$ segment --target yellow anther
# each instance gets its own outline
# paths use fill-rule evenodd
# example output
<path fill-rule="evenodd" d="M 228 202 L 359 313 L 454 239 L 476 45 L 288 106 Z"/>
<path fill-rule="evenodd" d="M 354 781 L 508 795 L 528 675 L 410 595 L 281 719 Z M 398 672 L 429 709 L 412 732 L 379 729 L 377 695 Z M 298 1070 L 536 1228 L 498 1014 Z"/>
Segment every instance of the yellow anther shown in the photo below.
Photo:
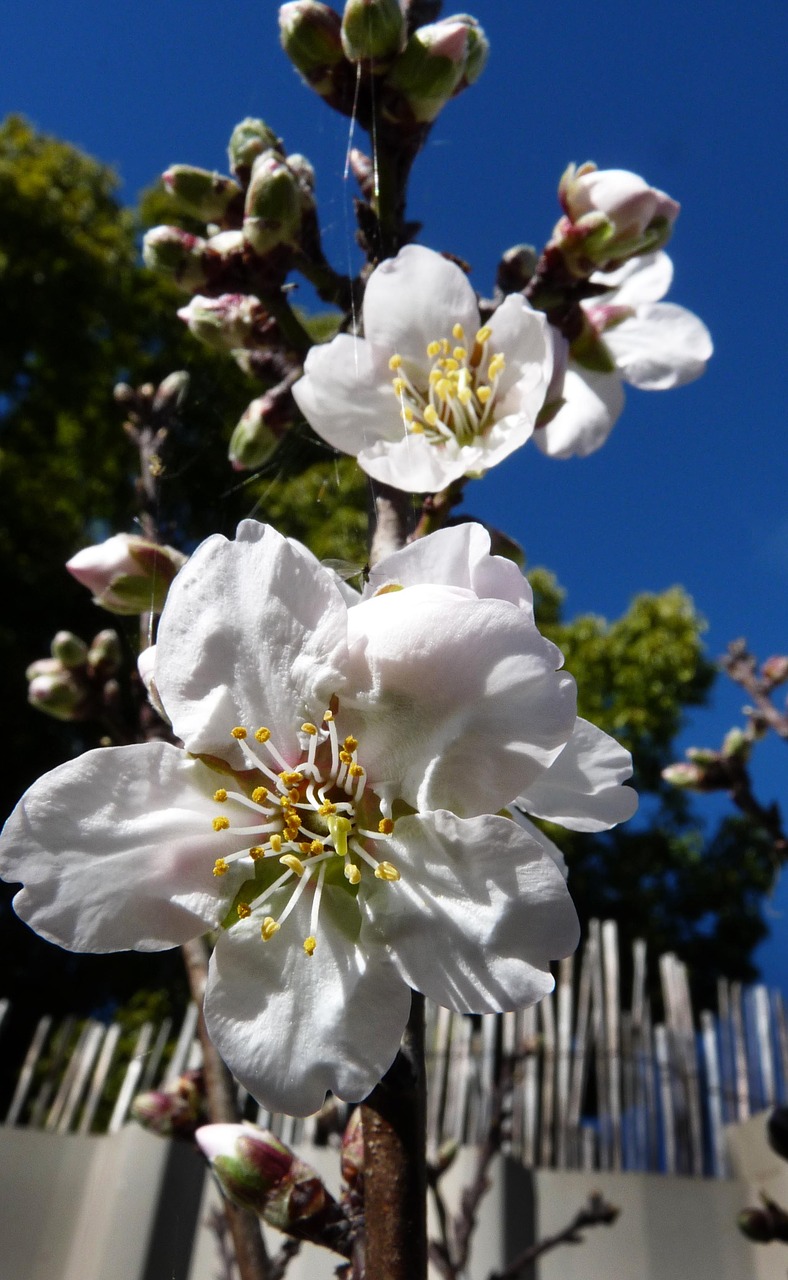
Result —
<path fill-rule="evenodd" d="M 334 713 L 329 709 L 327 709 L 323 717 L 323 722 L 331 722 L 334 718 Z"/>
<path fill-rule="evenodd" d="M 491 336 L 492 332 L 491 328 L 488 326 L 482 326 L 477 332 L 475 336 L 475 342 L 481 345 L 488 341 Z"/>
<path fill-rule="evenodd" d="M 268 796 L 268 789 L 264 786 L 259 786 L 254 789 L 252 793 L 252 800 L 258 804 L 262 804 Z"/>
<path fill-rule="evenodd" d="M 350 734 L 343 740 L 343 746 L 346 751 L 351 752 L 355 751 L 358 747 L 358 740 Z"/>
<path fill-rule="evenodd" d="M 289 853 L 281 856 L 279 859 L 280 864 L 285 866 L 301 878 L 305 872 L 305 867 L 302 861 L 294 854 Z"/>
<path fill-rule="evenodd" d="M 252 913 L 250 906 L 246 903 L 242 902 L 237 905 L 237 914 L 240 919 L 245 919 L 250 917 Z"/>
<path fill-rule="evenodd" d="M 497 377 L 505 368 L 505 361 L 504 356 L 500 353 L 496 353 L 490 362 L 488 369 L 488 376 L 491 380 Z"/>
<path fill-rule="evenodd" d="M 342 815 L 335 815 L 328 818 L 327 826 L 337 854 L 344 857 L 348 851 L 348 837 L 352 830 L 352 822 Z"/>
<path fill-rule="evenodd" d="M 441 352 L 441 343 L 438 341 L 432 341 L 427 346 L 426 351 L 429 358 L 434 358 Z"/>
<path fill-rule="evenodd" d="M 237 740 L 244 740 L 247 736 L 247 730 L 241 726 L 237 726 L 232 729 L 231 736 Z"/>
<path fill-rule="evenodd" d="M 443 372 L 441 368 L 435 367 L 430 371 L 429 378 L 430 384 L 434 384 L 443 378 Z"/>
<path fill-rule="evenodd" d="M 315 855 L 321 854 L 323 852 L 324 848 L 323 842 L 319 840 L 313 840 L 309 846 L 309 850 L 310 854 Z"/>
<path fill-rule="evenodd" d="M 358 764 L 351 764 L 348 770 L 349 776 L 356 778 L 363 776 L 365 772 L 363 767 Z"/>
<path fill-rule="evenodd" d="M 268 916 L 264 920 L 261 926 L 261 936 L 264 941 L 270 940 L 281 928 L 280 924 L 275 921 L 273 917 Z"/>
<path fill-rule="evenodd" d="M 317 945 L 317 941 L 315 937 L 310 935 L 304 940 L 303 947 L 306 954 L 311 957 L 313 955 Z"/>
<path fill-rule="evenodd" d="M 293 787 L 288 793 L 288 797 L 289 801 L 293 804 L 297 803 L 300 799 L 301 794 L 298 787 Z"/>
<path fill-rule="evenodd" d="M 254 846 L 249 849 L 249 855 L 253 861 L 257 861 L 264 857 L 265 851 L 262 846 Z"/>
<path fill-rule="evenodd" d="M 407 407 L 404 410 L 404 415 L 405 421 L 409 423 L 413 423 L 414 419 L 414 412 L 411 408 Z"/>
<path fill-rule="evenodd" d="M 459 341 L 464 340 L 464 330 L 461 324 L 455 323 L 452 329 L 452 334 L 455 339 Z"/>
<path fill-rule="evenodd" d="M 351 764 L 353 759 L 352 754 L 346 750 L 342 750 L 339 754 L 340 761 L 345 764 Z"/>
<path fill-rule="evenodd" d="M 444 356 L 448 354 L 450 347 L 449 341 L 445 338 L 441 340 L 441 350 Z"/>
<path fill-rule="evenodd" d="M 396 395 L 401 396 L 404 392 L 406 388 L 406 384 L 404 378 L 396 378 L 391 382 Z"/>
<path fill-rule="evenodd" d="M 402 366 L 403 360 L 400 354 L 394 353 L 389 360 L 389 369 L 393 371 L 397 370 Z"/>
<path fill-rule="evenodd" d="M 359 883 L 361 879 L 361 873 L 359 867 L 352 863 L 347 863 L 343 869 L 343 873 L 345 877 L 351 885 L 355 885 Z"/>
<path fill-rule="evenodd" d="M 448 358 L 442 362 L 444 369 L 447 373 L 454 373 L 458 371 L 460 367 L 459 360 L 454 358 Z"/>
<path fill-rule="evenodd" d="M 493 393 L 492 388 L 486 385 L 478 386 L 476 393 L 478 399 L 483 405 L 488 403 Z"/>
<path fill-rule="evenodd" d="M 445 378 L 436 384 L 436 390 L 441 399 L 445 401 L 451 396 L 453 390 L 453 386 L 452 382 Z"/>
<path fill-rule="evenodd" d="M 303 841 L 298 843 L 298 847 L 300 851 L 303 855 L 308 856 L 311 852 L 311 845 L 309 841 Z"/>
<path fill-rule="evenodd" d="M 424 426 L 421 422 L 417 421 L 410 420 L 409 430 L 413 434 L 424 434 Z"/>
<path fill-rule="evenodd" d="M 282 846 L 282 838 L 280 834 L 276 833 L 270 836 L 270 847 L 272 851 L 277 854 L 281 852 Z"/>
<path fill-rule="evenodd" d="M 226 789 L 220 788 L 215 792 L 213 797 L 214 801 L 218 803 L 222 803 L 226 801 L 228 797 Z"/>
<path fill-rule="evenodd" d="M 223 816 L 220 816 L 213 819 L 212 822 L 213 829 L 218 832 L 230 828 L 230 822 L 228 818 Z"/>
<path fill-rule="evenodd" d="M 227 873 L 229 869 L 229 865 L 225 859 L 220 858 L 215 861 L 213 869 L 213 875 L 218 877 Z"/>
<path fill-rule="evenodd" d="M 458 346 L 453 349 L 453 356 L 456 361 L 461 362 L 467 359 L 467 351 L 465 347 Z"/>
<path fill-rule="evenodd" d="M 271 733 L 269 729 L 265 727 L 259 727 L 255 733 L 255 739 L 260 743 L 265 743 L 271 738 Z"/>
<path fill-rule="evenodd" d="M 301 725 L 301 731 L 311 736 L 316 736 L 318 732 L 317 727 L 310 722 L 306 722 Z"/>
<path fill-rule="evenodd" d="M 336 805 L 332 802 L 326 801 L 318 808 L 318 814 L 323 817 L 327 817 L 336 814 Z"/>
<path fill-rule="evenodd" d="M 284 784 L 289 787 L 295 787 L 304 781 L 304 775 L 298 771 L 285 771 L 279 775 Z"/>
<path fill-rule="evenodd" d="M 434 427 L 438 421 L 438 415 L 436 410 L 433 405 L 427 405 L 424 411 L 424 418 L 426 423 L 430 426 Z"/>
<path fill-rule="evenodd" d="M 392 819 L 388 818 L 383 818 L 379 821 L 378 828 L 379 833 L 385 835 L 391 835 L 394 829 L 394 823 Z"/>
<path fill-rule="evenodd" d="M 467 405 L 472 402 L 473 395 L 472 391 L 466 386 L 462 386 L 456 395 L 462 405 Z"/>
<path fill-rule="evenodd" d="M 390 862 L 384 861 L 379 863 L 374 872 L 376 878 L 389 882 L 397 882 L 400 878 L 400 873 Z"/>

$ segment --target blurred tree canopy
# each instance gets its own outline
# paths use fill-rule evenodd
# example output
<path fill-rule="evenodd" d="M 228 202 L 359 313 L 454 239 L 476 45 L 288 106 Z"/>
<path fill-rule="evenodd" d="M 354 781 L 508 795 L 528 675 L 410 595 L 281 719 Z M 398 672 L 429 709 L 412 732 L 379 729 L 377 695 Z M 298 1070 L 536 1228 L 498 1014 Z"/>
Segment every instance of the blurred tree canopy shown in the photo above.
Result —
<path fill-rule="evenodd" d="M 25 667 L 46 654 L 53 632 L 65 627 L 88 639 L 101 628 L 120 623 L 131 663 L 137 642 L 134 620 L 108 619 L 63 569 L 64 561 L 82 545 L 135 526 L 134 482 L 138 464 L 112 393 L 117 381 L 157 383 L 176 368 L 190 371 L 191 389 L 167 454 L 160 519 L 163 537 L 187 551 L 209 531 L 230 533 L 243 515 L 267 519 L 323 556 L 364 564 L 367 482 L 351 459 L 339 458 L 296 428 L 261 472 L 239 478 L 226 463 L 227 440 L 240 414 L 259 389 L 228 359 L 199 346 L 175 315 L 181 295 L 138 264 L 139 217 L 119 204 L 113 171 L 60 140 L 41 134 L 19 116 L 0 126 L 0 425 L 0 587 L 8 607 L 0 627 L 0 695 L 14 733 L 12 759 L 4 770 L 0 804 L 7 813 L 30 781 L 61 760 L 98 743 L 98 727 L 54 722 L 26 705 Z M 568 855 L 572 892 L 583 920 L 599 915 L 618 919 L 625 941 L 643 935 L 654 953 L 673 948 L 690 964 L 703 999 L 718 975 L 753 978 L 752 949 L 766 932 L 761 907 L 772 873 L 762 839 L 743 820 L 728 820 L 705 841 L 685 796 L 662 785 L 659 770 L 676 755 L 673 741 L 688 709 L 705 701 L 714 674 L 701 645 L 702 623 L 681 588 L 638 597 L 624 616 L 610 623 L 593 616 L 564 620 L 562 591 L 548 572 L 536 569 L 531 575 L 541 628 L 560 646 L 580 689 L 580 712 L 623 742 L 634 753 L 641 818 L 603 837 L 547 829 Z M 10 908 L 11 889 L 5 886 L 0 904 L 0 992 L 22 1003 L 29 1014 L 87 1011 L 129 1001 L 136 989 L 168 986 L 183 996 L 178 953 L 155 956 L 72 957 L 47 945 L 18 922 Z M 176 220 L 160 190 L 144 199 L 145 220 Z"/>

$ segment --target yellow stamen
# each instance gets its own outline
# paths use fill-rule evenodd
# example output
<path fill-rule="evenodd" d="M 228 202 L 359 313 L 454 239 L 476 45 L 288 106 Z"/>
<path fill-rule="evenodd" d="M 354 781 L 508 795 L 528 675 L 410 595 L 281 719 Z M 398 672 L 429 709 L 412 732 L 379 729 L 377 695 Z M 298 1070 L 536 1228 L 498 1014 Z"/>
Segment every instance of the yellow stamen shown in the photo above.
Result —
<path fill-rule="evenodd" d="M 260 743 L 265 743 L 271 738 L 271 733 L 269 729 L 265 727 L 259 727 L 255 733 L 255 739 Z"/>
<path fill-rule="evenodd" d="M 249 851 L 249 855 L 253 861 L 257 861 L 264 857 L 264 848 L 260 846 L 252 846 Z"/>
<path fill-rule="evenodd" d="M 301 731 L 311 736 L 317 736 L 318 731 L 315 725 L 310 722 L 306 722 L 301 725 Z"/>
<path fill-rule="evenodd" d="M 390 882 L 397 882 L 400 878 L 400 873 L 390 862 L 382 861 L 377 866 L 374 873 L 376 878 Z"/>
<path fill-rule="evenodd" d="M 464 330 L 461 324 L 455 323 L 452 329 L 452 334 L 455 339 L 459 341 L 464 340 Z"/>
<path fill-rule="evenodd" d="M 400 368 L 403 362 L 401 354 L 394 353 L 389 360 L 389 370 L 394 371 Z"/>
<path fill-rule="evenodd" d="M 441 352 L 441 345 L 439 341 L 432 341 L 427 346 L 426 351 L 429 358 L 433 359 Z"/>
<path fill-rule="evenodd" d="M 388 818 L 383 818 L 379 821 L 378 828 L 379 832 L 384 835 L 390 835 L 394 829 L 394 823 L 392 819 Z"/>
<path fill-rule="evenodd" d="M 333 712 L 329 709 L 324 713 L 323 720 L 325 722 L 329 722 L 333 720 L 334 716 Z"/>
<path fill-rule="evenodd" d="M 351 753 L 357 749 L 358 745 L 358 740 L 354 737 L 349 735 L 344 739 L 343 746 L 345 750 Z"/>
<path fill-rule="evenodd" d="M 272 851 L 277 854 L 281 852 L 282 844 L 282 838 L 280 834 L 276 833 L 270 836 L 270 847 Z"/>
<path fill-rule="evenodd" d="M 361 879 L 361 873 L 359 867 L 352 863 L 347 863 L 343 869 L 343 873 L 345 877 L 351 885 L 355 885 L 359 883 Z"/>
<path fill-rule="evenodd" d="M 428 405 L 424 411 L 424 418 L 426 423 L 430 426 L 434 427 L 438 420 L 438 415 L 436 410 L 433 405 Z"/>
<path fill-rule="evenodd" d="M 481 345 L 488 341 L 491 336 L 492 332 L 491 328 L 488 326 L 482 326 L 477 332 L 475 336 L 475 342 Z"/>
<path fill-rule="evenodd" d="M 505 368 L 505 359 L 501 353 L 496 353 L 490 362 L 488 369 L 488 377 L 492 380 L 498 376 Z"/>
<path fill-rule="evenodd" d="M 268 794 L 268 789 L 262 785 L 254 789 L 252 793 L 252 800 L 258 804 L 262 804 L 265 800 Z"/>
<path fill-rule="evenodd" d="M 400 396 L 406 391 L 406 381 L 402 378 L 395 378 L 392 383 L 393 388 L 396 395 Z"/>
<path fill-rule="evenodd" d="M 303 863 L 295 854 L 290 853 L 282 855 L 278 861 L 300 877 L 305 873 L 305 867 Z"/>
<path fill-rule="evenodd" d="M 314 855 L 321 854 L 324 850 L 324 844 L 319 840 L 313 840 L 309 847 L 309 852 Z"/>
<path fill-rule="evenodd" d="M 226 801 L 228 797 L 226 789 L 220 788 L 215 792 L 213 797 L 214 801 L 218 803 L 222 803 Z"/>
<path fill-rule="evenodd" d="M 311 849 L 311 845 L 309 841 L 303 841 L 298 843 L 298 847 L 301 853 L 306 856 L 310 855 Z"/>
<path fill-rule="evenodd" d="M 311 935 L 304 940 L 303 947 L 306 954 L 311 957 L 313 955 L 317 945 L 317 941 L 315 937 Z"/>
<path fill-rule="evenodd" d="M 215 861 L 213 869 L 213 875 L 218 877 L 226 874 L 229 870 L 229 865 L 225 859 L 220 858 Z"/>
<path fill-rule="evenodd" d="M 247 903 L 242 902 L 237 905 L 237 914 L 240 919 L 245 919 L 250 917 L 252 913 L 251 909 Z"/>
<path fill-rule="evenodd" d="M 241 726 L 234 727 L 231 732 L 231 736 L 238 740 L 244 740 L 247 736 L 247 730 Z"/>
<path fill-rule="evenodd" d="M 476 395 L 482 405 L 487 404 L 492 395 L 492 388 L 486 385 L 481 385 L 477 390 Z"/>
<path fill-rule="evenodd" d="M 323 817 L 327 817 L 336 813 L 336 805 L 332 802 L 326 801 L 318 808 L 318 814 Z"/>
<path fill-rule="evenodd" d="M 362 766 L 358 764 L 351 764 L 348 770 L 350 776 L 355 778 L 363 776 L 365 772 Z"/>
<path fill-rule="evenodd" d="M 304 781 L 304 775 L 298 771 L 283 771 L 279 776 L 283 783 L 288 787 L 294 787 Z"/>
<path fill-rule="evenodd" d="M 463 347 L 458 346 L 454 348 L 453 353 L 455 360 L 459 362 L 467 359 L 467 350 Z"/>
<path fill-rule="evenodd" d="M 220 816 L 213 819 L 212 822 L 213 829 L 217 832 L 228 829 L 230 826 L 230 822 L 228 818 L 224 816 Z"/>
<path fill-rule="evenodd" d="M 268 941 L 280 930 L 281 926 L 275 921 L 273 917 L 268 916 L 264 920 L 261 926 L 261 936 L 264 941 Z"/>
<path fill-rule="evenodd" d="M 351 764 L 353 760 L 352 754 L 346 750 L 342 750 L 339 754 L 340 761 L 345 764 Z"/>

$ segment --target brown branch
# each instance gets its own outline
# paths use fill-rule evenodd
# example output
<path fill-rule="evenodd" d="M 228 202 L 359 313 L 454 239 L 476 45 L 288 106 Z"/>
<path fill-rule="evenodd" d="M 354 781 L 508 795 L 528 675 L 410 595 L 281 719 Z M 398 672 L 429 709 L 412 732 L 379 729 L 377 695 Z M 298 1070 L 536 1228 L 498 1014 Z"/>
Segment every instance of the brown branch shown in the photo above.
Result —
<path fill-rule="evenodd" d="M 581 1244 L 584 1238 L 579 1231 L 602 1224 L 611 1226 L 619 1216 L 620 1210 L 606 1201 L 600 1193 L 593 1193 L 589 1198 L 587 1205 L 577 1213 L 572 1221 L 560 1232 L 536 1243 L 523 1251 L 501 1271 L 490 1273 L 489 1280 L 517 1280 L 523 1270 L 541 1256 L 562 1244 Z"/>

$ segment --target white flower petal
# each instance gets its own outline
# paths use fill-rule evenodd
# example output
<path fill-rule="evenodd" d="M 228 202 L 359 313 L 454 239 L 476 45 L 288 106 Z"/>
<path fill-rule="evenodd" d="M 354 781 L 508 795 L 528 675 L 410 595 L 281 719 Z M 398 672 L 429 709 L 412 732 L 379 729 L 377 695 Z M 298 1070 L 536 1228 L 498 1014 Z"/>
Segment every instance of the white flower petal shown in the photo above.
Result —
<path fill-rule="evenodd" d="M 490 536 L 483 526 L 470 522 L 436 531 L 426 538 L 419 539 L 384 559 L 371 569 L 363 595 L 366 600 L 384 585 L 395 583 L 404 587 L 427 584 L 454 586 L 473 592 L 477 597 L 507 600 L 523 609 L 530 610 L 532 605 L 532 593 L 527 580 L 512 561 L 490 554 Z"/>
<path fill-rule="evenodd" d="M 563 854 L 556 844 L 551 840 L 515 806 L 510 806 L 507 811 L 518 826 L 543 848 L 553 861 L 566 881 L 568 878 L 568 868 Z"/>
<path fill-rule="evenodd" d="M 510 819 L 486 815 L 465 821 L 443 811 L 399 819 L 392 837 L 390 859 L 402 874 L 397 884 L 375 882 L 362 904 L 370 922 L 362 928 L 362 938 L 373 935 L 388 944 L 406 981 L 437 1002 L 459 1012 L 492 1012 L 517 1008 L 535 1002 L 554 988 L 548 962 L 571 953 L 578 941 L 578 921 L 561 872 L 543 848 Z"/>
<path fill-rule="evenodd" d="M 593 283 L 603 285 L 615 294 L 615 305 L 636 307 L 646 303 L 660 301 L 669 290 L 673 277 L 673 264 L 668 254 L 662 251 L 632 258 L 614 272 L 596 272 L 591 278 Z M 588 305 L 592 306 L 612 301 L 604 297 L 600 299 L 593 299 Z"/>
<path fill-rule="evenodd" d="M 367 341 L 341 333 L 329 343 L 312 347 L 305 362 L 304 375 L 293 387 L 293 396 L 302 412 L 318 434 L 330 444 L 346 453 L 355 454 L 381 440 L 396 441 L 403 435 L 400 406 L 392 386 L 393 376 L 385 360 L 379 359 Z"/>
<path fill-rule="evenodd" d="M 653 303 L 639 307 L 636 315 L 624 321 L 605 334 L 605 341 L 615 360 L 618 371 L 625 380 L 642 390 L 665 390 L 685 384 L 701 376 L 713 351 L 711 336 L 702 321 L 690 311 L 672 303 Z"/>
<path fill-rule="evenodd" d="M 365 601 L 348 612 L 350 688 L 356 693 L 341 700 L 351 731 L 360 741 L 360 755 L 377 784 L 392 783 L 395 794 L 419 809 L 450 808 L 464 816 L 496 810 L 509 802 L 553 760 L 572 733 L 575 719 L 575 690 L 572 678 L 556 671 L 562 659 L 558 650 L 540 635 L 525 612 L 505 601 L 478 598 L 458 588 L 413 585 L 405 591 L 388 593 Z"/>
<path fill-rule="evenodd" d="M 542 452 L 552 457 L 563 458 L 588 455 L 603 445 L 624 407 L 624 393 L 620 377 L 616 374 L 595 373 L 570 363 L 564 382 L 563 396 L 565 401 L 553 419 L 534 433 L 534 441 Z"/>
<path fill-rule="evenodd" d="M 614 739 L 589 722 L 578 717 L 572 737 L 555 761 L 517 799 L 517 805 L 526 812 L 576 831 L 592 832 L 604 830 L 630 818 L 637 809 L 638 797 L 633 788 L 621 785 L 632 773 L 631 755 Z"/>
<path fill-rule="evenodd" d="M 286 755 L 299 753 L 297 731 L 303 719 L 319 722 L 332 694 L 340 693 L 344 684 L 346 606 L 333 580 L 306 549 L 281 537 L 273 528 L 247 520 L 240 525 L 234 542 L 217 535 L 202 544 L 175 580 L 159 625 L 155 677 L 158 692 L 174 727 L 190 752 L 217 754 L 235 767 L 243 767 L 244 758 L 229 734 L 236 724 L 253 730 L 262 725 L 274 730 L 276 746 Z"/>
<path fill-rule="evenodd" d="M 504 398 L 516 385 L 519 408 L 534 418 L 541 408 L 552 375 L 553 355 L 548 322 L 543 313 L 533 310 L 520 293 L 507 296 L 488 321 L 491 332 L 488 351 L 502 354 L 507 362 L 498 384 L 499 394 Z"/>
<path fill-rule="evenodd" d="M 316 952 L 308 957 L 301 945 L 310 928 L 307 893 L 274 938 L 263 942 L 258 921 L 241 921 L 221 935 L 211 961 L 205 1004 L 209 1034 L 235 1076 L 267 1109 L 305 1116 L 319 1109 L 328 1090 L 347 1102 L 364 1099 L 385 1072 L 396 1055 L 409 1012 L 411 993 L 382 947 L 374 947 L 365 954 L 344 930 L 347 903 L 356 907 L 341 889 L 323 892 Z"/>
<path fill-rule="evenodd" d="M 359 450 L 357 460 L 362 469 L 376 480 L 413 493 L 430 493 L 440 491 L 465 474 L 468 464 L 468 451 L 461 448 L 453 438 L 440 445 L 430 444 L 423 435 L 404 432 L 400 424 L 401 437 L 397 442 L 381 441 Z"/>
<path fill-rule="evenodd" d="M 210 822 L 217 810 L 211 798 L 217 786 L 217 775 L 176 747 L 160 742 L 91 751 L 40 778 L 27 792 L 7 822 L 0 847 L 0 873 L 9 881 L 21 880 L 26 887 L 13 900 L 17 913 L 45 938 L 73 951 L 159 950 L 178 945 L 216 925 L 225 911 L 231 876 L 217 878 L 212 875 L 214 860 L 228 851 L 227 833 L 215 833 Z"/>
<path fill-rule="evenodd" d="M 363 307 L 364 331 L 366 339 L 389 356 L 396 353 L 415 361 L 428 370 L 431 362 L 426 355 L 426 347 L 431 341 L 446 338 L 452 341 L 452 328 L 455 323 L 462 324 L 469 343 L 481 323 L 474 290 L 464 272 L 456 265 L 430 249 L 417 245 L 408 245 L 394 258 L 383 261 L 371 275 L 366 290 Z"/>

